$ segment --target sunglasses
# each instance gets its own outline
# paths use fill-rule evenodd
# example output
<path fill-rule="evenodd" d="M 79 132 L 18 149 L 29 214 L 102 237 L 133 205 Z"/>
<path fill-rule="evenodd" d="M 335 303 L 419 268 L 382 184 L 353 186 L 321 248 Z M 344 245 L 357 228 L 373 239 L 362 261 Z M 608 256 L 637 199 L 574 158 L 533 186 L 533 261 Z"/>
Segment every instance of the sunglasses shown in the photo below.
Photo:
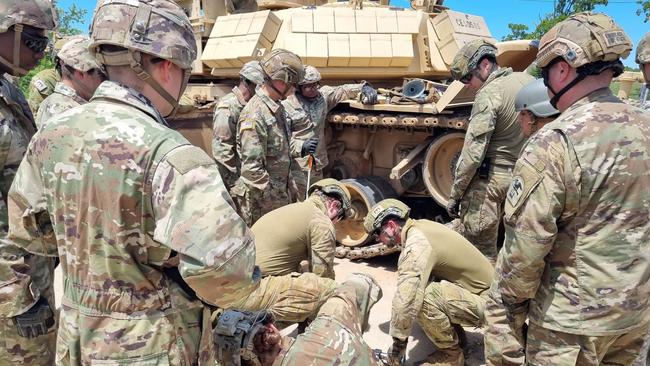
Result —
<path fill-rule="evenodd" d="M 47 47 L 49 43 L 48 37 L 42 35 L 34 34 L 24 31 L 21 34 L 21 39 L 24 45 L 28 48 L 35 53 L 39 53 L 44 52 Z"/>
<path fill-rule="evenodd" d="M 557 58 L 552 61 L 545 67 L 540 70 L 541 75 L 543 80 L 543 84 L 548 88 L 550 88 L 549 83 L 550 73 L 550 69 L 557 63 L 561 60 L 561 58 Z"/>

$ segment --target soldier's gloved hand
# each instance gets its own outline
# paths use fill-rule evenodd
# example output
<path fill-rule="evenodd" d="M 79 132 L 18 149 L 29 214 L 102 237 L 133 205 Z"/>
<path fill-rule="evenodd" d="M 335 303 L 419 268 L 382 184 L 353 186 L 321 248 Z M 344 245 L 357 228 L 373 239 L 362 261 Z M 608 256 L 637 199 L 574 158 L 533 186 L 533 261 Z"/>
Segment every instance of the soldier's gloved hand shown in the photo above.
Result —
<path fill-rule="evenodd" d="M 459 218 L 459 211 L 460 201 L 455 199 L 450 199 L 446 207 L 448 214 L 452 219 Z"/>
<path fill-rule="evenodd" d="M 525 323 L 528 312 L 528 301 L 521 303 L 513 303 L 502 297 L 503 304 L 506 311 L 506 317 L 513 334 L 524 348 L 527 340 L 527 324 Z"/>
<path fill-rule="evenodd" d="M 28 310 L 24 313 L 12 318 L 19 335 L 26 338 L 33 338 L 47 334 L 49 328 L 53 326 L 55 322 L 54 318 L 54 314 L 47 301 L 44 297 L 40 297 L 38 301 Z"/>
<path fill-rule="evenodd" d="M 305 141 L 302 146 L 301 156 L 304 157 L 308 155 L 313 155 L 315 154 L 318 143 L 318 139 L 314 137 L 312 137 Z"/>
<path fill-rule="evenodd" d="M 374 89 L 370 83 L 366 82 L 365 81 L 361 89 L 360 95 L 360 99 L 363 104 L 376 104 L 378 99 L 378 95 L 376 89 Z"/>
<path fill-rule="evenodd" d="M 388 364 L 391 366 L 400 366 L 404 364 L 405 360 L 405 354 L 408 340 L 401 340 L 397 338 L 393 338 L 393 343 L 388 351 Z"/>

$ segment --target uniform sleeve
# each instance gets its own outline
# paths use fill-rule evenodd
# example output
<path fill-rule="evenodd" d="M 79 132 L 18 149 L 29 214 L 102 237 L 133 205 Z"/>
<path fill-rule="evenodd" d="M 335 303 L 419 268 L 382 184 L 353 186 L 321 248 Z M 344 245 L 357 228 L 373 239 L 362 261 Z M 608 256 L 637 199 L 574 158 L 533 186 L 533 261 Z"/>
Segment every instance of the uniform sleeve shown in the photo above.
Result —
<path fill-rule="evenodd" d="M 212 154 L 215 160 L 219 163 L 218 166 L 222 177 L 232 174 L 236 174 L 237 170 L 236 161 L 236 148 L 235 144 L 236 140 L 233 133 L 237 122 L 232 120 L 232 114 L 227 106 L 218 105 L 214 112 L 213 125 Z"/>
<path fill-rule="evenodd" d="M 321 93 L 325 99 L 327 107 L 328 112 L 332 110 L 337 104 L 344 100 L 356 98 L 362 88 L 363 84 L 345 84 L 343 85 L 334 87 L 328 86 L 324 86 L 319 89 Z"/>
<path fill-rule="evenodd" d="M 155 220 L 154 240 L 168 247 L 179 254 L 179 271 L 186 283 L 194 289 L 198 297 L 207 303 L 225 308 L 230 306 L 236 301 L 246 297 L 259 286 L 259 270 L 255 265 L 255 250 L 253 238 L 248 228 L 233 208 L 233 204 L 218 173 L 216 166 L 210 157 L 197 147 L 186 145 L 172 150 L 156 168 L 152 183 L 152 204 Z"/>
<path fill-rule="evenodd" d="M 505 209 L 505 221 L 506 235 L 502 251 L 503 263 L 496 275 L 501 294 L 505 302 L 512 305 L 519 304 L 535 296 L 546 264 L 545 257 L 552 250 L 558 230 L 558 222 L 567 203 L 566 197 L 567 185 L 573 190 L 577 190 L 575 183 L 575 171 L 571 171 L 566 143 L 560 134 L 552 130 L 540 132 L 528 143 L 522 155 L 515 165 L 512 182 L 506 196 Z"/>
<path fill-rule="evenodd" d="M 483 98 L 476 100 L 472 109 L 472 113 L 460 157 L 456 166 L 455 177 L 450 196 L 451 199 L 460 200 L 464 195 L 466 190 L 483 160 L 495 126 L 497 115 L 497 106 L 498 100 Z"/>
<path fill-rule="evenodd" d="M 301 106 L 282 102 L 285 107 L 287 124 L 289 124 L 289 128 L 291 132 L 290 145 L 290 152 L 292 157 L 299 158 L 302 156 L 302 147 L 305 141 L 314 136 L 313 132 L 314 128 L 310 118 Z"/>
<path fill-rule="evenodd" d="M 311 272 L 319 276 L 332 279 L 335 279 L 334 266 L 334 258 L 336 243 L 335 231 L 331 220 L 323 215 L 320 215 L 311 220 L 309 229 L 310 231 L 310 252 Z"/>
<path fill-rule="evenodd" d="M 268 136 L 266 125 L 262 117 L 254 113 L 242 113 L 238 122 L 238 153 L 240 157 L 241 165 L 240 169 L 241 173 L 240 179 L 243 184 L 251 193 L 264 191 L 267 187 L 269 183 L 269 175 L 266 169 L 267 142 Z M 252 194 L 250 199 L 254 199 L 256 195 Z"/>
<path fill-rule="evenodd" d="M 401 340 L 406 340 L 410 334 L 414 322 L 418 313 L 421 309 L 424 297 L 424 291 L 428 283 L 429 277 L 436 259 L 435 254 L 423 233 L 418 230 L 410 229 L 407 238 L 405 246 L 400 256 L 398 263 L 398 276 L 396 292 L 392 304 L 390 330 L 390 335 Z"/>

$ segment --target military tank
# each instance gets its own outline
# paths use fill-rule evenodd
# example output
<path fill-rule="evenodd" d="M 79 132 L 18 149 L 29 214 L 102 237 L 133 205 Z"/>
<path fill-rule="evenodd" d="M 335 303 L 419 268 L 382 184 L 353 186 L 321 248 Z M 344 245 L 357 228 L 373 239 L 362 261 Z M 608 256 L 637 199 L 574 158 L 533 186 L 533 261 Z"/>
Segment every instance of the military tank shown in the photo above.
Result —
<path fill-rule="evenodd" d="M 449 68 L 456 53 L 464 44 L 478 37 L 493 39 L 483 17 L 453 11 L 435 2 L 415 0 L 411 9 L 392 7 L 383 1 L 328 2 L 321 0 L 257 0 L 258 11 L 228 14 L 225 4 L 208 0 L 181 1 L 192 21 L 200 56 L 196 62 L 184 100 L 192 106 L 172 121 L 172 125 L 196 144 L 210 151 L 212 104 L 238 83 L 238 71 L 245 62 L 258 58 L 276 48 L 285 48 L 301 56 L 304 62 L 317 67 L 323 77 L 322 84 L 335 85 L 366 80 L 379 90 L 379 103 L 367 106 L 353 99 L 340 104 L 327 116 L 326 141 L 330 163 L 324 174 L 343 181 L 351 191 L 356 217 L 337 224 L 337 256 L 356 259 L 385 254 L 395 250 L 376 243 L 364 232 L 362 222 L 370 207 L 383 198 L 399 197 L 412 206 L 415 215 L 443 222 L 448 221 L 444 208 L 450 194 L 455 165 L 462 147 L 474 96 L 459 81 L 451 82 Z M 524 70 L 535 57 L 536 45 L 532 41 L 498 42 L 498 64 Z"/>

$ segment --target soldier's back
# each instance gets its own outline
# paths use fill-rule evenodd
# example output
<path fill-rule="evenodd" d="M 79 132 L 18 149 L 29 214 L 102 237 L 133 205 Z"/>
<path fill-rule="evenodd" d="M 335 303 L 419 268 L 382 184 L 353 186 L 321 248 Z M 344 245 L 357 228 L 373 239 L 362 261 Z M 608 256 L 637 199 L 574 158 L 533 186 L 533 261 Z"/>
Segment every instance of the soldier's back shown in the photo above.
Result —
<path fill-rule="evenodd" d="M 27 100 L 29 107 L 34 115 L 37 113 L 40 105 L 45 98 L 53 93 L 56 83 L 62 79 L 59 74 L 55 69 L 45 69 L 39 72 L 31 79 L 28 89 L 28 96 Z"/>

